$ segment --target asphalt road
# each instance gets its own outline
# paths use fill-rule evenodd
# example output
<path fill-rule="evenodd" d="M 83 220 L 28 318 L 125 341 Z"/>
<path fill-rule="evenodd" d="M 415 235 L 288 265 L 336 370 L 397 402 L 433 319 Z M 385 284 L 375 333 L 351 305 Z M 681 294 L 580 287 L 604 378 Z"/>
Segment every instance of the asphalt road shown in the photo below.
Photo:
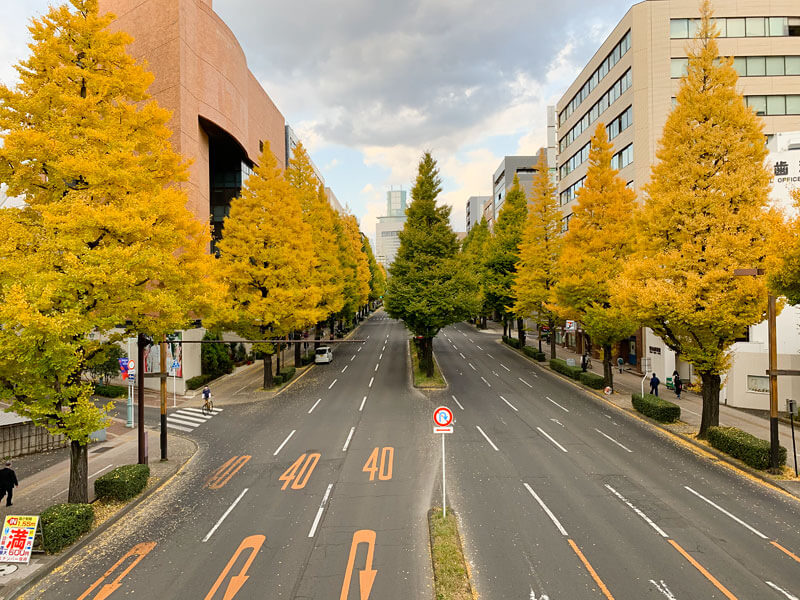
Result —
<path fill-rule="evenodd" d="M 436 398 L 454 410 L 456 424 L 447 455 L 454 505 L 458 510 L 480 598 L 561 598 L 787 599 L 800 597 L 800 503 L 739 476 L 654 433 L 652 429 L 542 371 L 500 343 L 496 335 L 481 333 L 463 323 L 445 329 L 435 341 L 435 353 L 451 387 Z"/>
<path fill-rule="evenodd" d="M 439 403 L 453 408 L 456 432 L 447 436 L 448 503 L 457 510 L 477 591 L 481 599 L 762 599 L 800 598 L 800 504 L 717 465 L 540 369 L 498 342 L 497 336 L 460 324 L 443 330 L 435 342 L 436 355 L 450 388 L 426 397 L 409 387 L 406 330 L 379 312 L 356 332 L 366 343 L 339 347 L 332 365 L 317 366 L 274 400 L 259 400 L 251 372 L 215 392 L 219 414 L 188 433 L 201 444 L 201 451 L 162 492 L 140 506 L 24 596 L 86 600 L 112 597 L 229 599 L 238 598 L 433 599 L 426 512 L 441 499 L 440 442 L 432 433 L 431 409 Z"/>
<path fill-rule="evenodd" d="M 366 343 L 339 345 L 332 364 L 317 366 L 274 400 L 227 404 L 223 393 L 215 392 L 215 402 L 223 411 L 190 433 L 203 448 L 163 493 L 135 510 L 23 597 L 30 598 L 105 598 L 107 593 L 140 598 L 391 598 L 427 598 L 433 595 L 426 514 L 432 502 L 438 462 L 434 453 L 429 400 L 408 386 L 407 335 L 403 326 L 378 313 L 355 333 Z"/>

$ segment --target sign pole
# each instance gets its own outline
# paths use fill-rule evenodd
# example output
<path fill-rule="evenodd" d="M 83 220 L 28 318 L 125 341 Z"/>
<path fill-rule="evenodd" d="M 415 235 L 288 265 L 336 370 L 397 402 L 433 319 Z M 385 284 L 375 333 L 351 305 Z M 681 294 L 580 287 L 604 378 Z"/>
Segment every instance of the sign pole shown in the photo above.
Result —
<path fill-rule="evenodd" d="M 128 377 L 126 372 L 126 378 L 128 386 L 127 416 L 126 426 L 129 428 L 134 428 L 133 397 L 133 382 L 130 377 Z M 128 341 L 128 357 L 132 356 L 131 355 L 131 339 L 129 336 Z"/>
<path fill-rule="evenodd" d="M 148 464 L 147 435 L 144 426 L 144 378 L 145 364 L 144 355 L 147 338 L 143 333 L 138 333 L 137 340 L 137 351 L 138 383 L 137 398 L 138 404 L 137 409 L 139 422 L 138 423 L 138 464 Z"/>
<path fill-rule="evenodd" d="M 160 388 L 161 430 L 160 434 L 161 450 L 161 460 L 164 461 L 168 460 L 167 446 L 168 442 L 167 437 L 167 402 L 166 351 L 167 347 L 166 340 L 166 336 L 164 335 L 159 345 L 160 371 L 162 375 L 160 379 Z"/>
<path fill-rule="evenodd" d="M 446 518 L 446 508 L 445 475 L 445 433 L 441 434 L 442 440 L 442 482 L 443 504 L 443 518 Z"/>

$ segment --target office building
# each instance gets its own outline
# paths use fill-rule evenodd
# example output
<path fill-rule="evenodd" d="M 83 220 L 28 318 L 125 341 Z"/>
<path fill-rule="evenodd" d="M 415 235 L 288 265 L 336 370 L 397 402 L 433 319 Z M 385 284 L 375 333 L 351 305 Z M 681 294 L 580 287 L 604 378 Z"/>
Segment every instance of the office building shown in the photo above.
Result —
<path fill-rule="evenodd" d="M 587 170 L 590 138 L 598 123 L 604 123 L 614 149 L 613 166 L 620 170 L 620 176 L 639 194 L 649 179 L 651 166 L 655 162 L 657 145 L 688 62 L 686 49 L 695 33 L 699 19 L 699 0 L 645 0 L 631 7 L 557 103 L 557 159 L 559 200 L 566 230 L 575 203 L 577 191 L 583 186 Z M 795 0 L 714 0 L 713 7 L 720 34 L 718 41 L 721 56 L 734 56 L 734 65 L 740 76 L 738 85 L 748 104 L 762 116 L 768 143 L 777 133 L 800 130 L 800 4 Z M 619 348 L 630 364 L 639 365 L 646 356 L 661 375 L 677 367 L 683 377 L 689 377 L 691 370 L 648 330 L 643 330 Z"/>
<path fill-rule="evenodd" d="M 394 260 L 397 251 L 400 245 L 399 233 L 404 227 L 406 220 L 407 198 L 405 190 L 391 190 L 387 192 L 386 207 L 386 215 L 377 217 L 376 232 L 376 247 L 375 251 L 376 261 L 388 268 Z"/>
<path fill-rule="evenodd" d="M 512 188 L 515 176 L 518 178 L 521 187 L 528 197 L 531 187 L 536 164 L 538 160 L 538 152 L 535 156 L 505 156 L 493 175 L 492 184 L 493 195 L 488 203 L 484 204 L 484 215 L 491 214 L 491 219 L 487 218 L 491 227 L 498 218 L 508 191 Z"/>
<path fill-rule="evenodd" d="M 483 216 L 483 208 L 485 204 L 491 200 L 491 196 L 472 196 L 467 200 L 466 207 L 466 230 L 467 234 L 471 230 L 473 226 L 480 222 L 480 221 Z"/>

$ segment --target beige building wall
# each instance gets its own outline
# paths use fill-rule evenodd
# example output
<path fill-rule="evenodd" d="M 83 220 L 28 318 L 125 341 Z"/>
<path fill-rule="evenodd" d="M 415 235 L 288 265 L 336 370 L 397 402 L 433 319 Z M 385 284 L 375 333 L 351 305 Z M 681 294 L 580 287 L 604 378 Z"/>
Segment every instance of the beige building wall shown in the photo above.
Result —
<path fill-rule="evenodd" d="M 282 168 L 285 160 L 285 125 L 283 116 L 248 68 L 244 52 L 231 31 L 212 9 L 212 0 L 100 0 L 100 12 L 111 12 L 117 16 L 111 28 L 128 32 L 135 38 L 128 51 L 137 59 L 144 61 L 156 78 L 149 92 L 159 104 L 173 112 L 169 125 L 173 133 L 172 141 L 175 149 L 191 162 L 189 181 L 185 185 L 189 198 L 189 207 L 199 220 L 207 222 L 209 218 L 209 142 L 200 120 L 204 119 L 228 133 L 239 143 L 249 160 L 255 163 L 260 155 L 260 142 L 268 143 Z"/>

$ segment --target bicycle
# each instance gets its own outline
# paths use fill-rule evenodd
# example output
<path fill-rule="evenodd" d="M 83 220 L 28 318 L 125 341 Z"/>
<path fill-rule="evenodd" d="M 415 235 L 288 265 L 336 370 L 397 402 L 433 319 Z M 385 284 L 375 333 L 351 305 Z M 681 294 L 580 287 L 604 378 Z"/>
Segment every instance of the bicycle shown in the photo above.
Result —
<path fill-rule="evenodd" d="M 213 415 L 213 401 L 210 396 L 205 399 L 201 409 L 202 414 L 207 415 Z"/>

